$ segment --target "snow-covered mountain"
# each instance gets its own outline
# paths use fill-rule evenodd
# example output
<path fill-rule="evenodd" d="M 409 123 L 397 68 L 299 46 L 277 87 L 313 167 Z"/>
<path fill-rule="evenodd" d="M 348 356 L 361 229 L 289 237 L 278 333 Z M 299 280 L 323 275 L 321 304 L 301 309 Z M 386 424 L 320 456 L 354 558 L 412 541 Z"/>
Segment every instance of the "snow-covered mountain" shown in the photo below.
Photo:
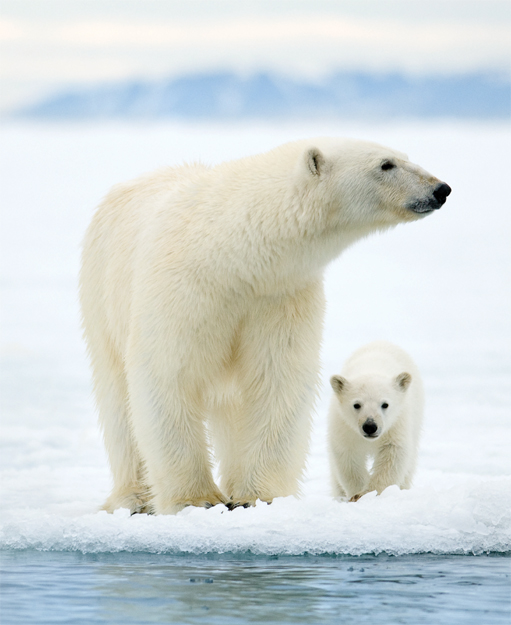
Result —
<path fill-rule="evenodd" d="M 16 116 L 73 119 L 128 117 L 166 117 L 200 119 L 286 118 L 331 117 L 356 117 L 373 118 L 404 117 L 504 118 L 510 115 L 511 83 L 509 77 L 495 74 L 477 73 L 449 76 L 420 76 L 412 77 L 399 74 L 377 74 L 338 72 L 320 82 L 316 82 L 264 73 L 259 73 L 244 77 L 228 72 L 194 74 L 160 81 L 147 81 L 143 80 L 78 87 L 53 94 L 45 99 L 15 112 Z"/>

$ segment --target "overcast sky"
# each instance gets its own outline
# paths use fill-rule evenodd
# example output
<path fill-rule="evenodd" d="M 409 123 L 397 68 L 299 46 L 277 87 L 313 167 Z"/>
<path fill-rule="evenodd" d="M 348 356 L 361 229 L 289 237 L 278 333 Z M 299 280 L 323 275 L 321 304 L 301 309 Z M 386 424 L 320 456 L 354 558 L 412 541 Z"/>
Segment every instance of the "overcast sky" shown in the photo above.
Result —
<path fill-rule="evenodd" d="M 433 74 L 485 70 L 510 71 L 511 2 L 507 0 L 75 0 L 2 0 L 0 6 L 0 79 L 2 83 L 0 108 L 5 109 L 65 85 L 143 77 L 154 78 L 170 76 L 198 70 L 231 69 L 241 72 L 266 69 L 318 78 L 336 69 L 355 69 Z"/>

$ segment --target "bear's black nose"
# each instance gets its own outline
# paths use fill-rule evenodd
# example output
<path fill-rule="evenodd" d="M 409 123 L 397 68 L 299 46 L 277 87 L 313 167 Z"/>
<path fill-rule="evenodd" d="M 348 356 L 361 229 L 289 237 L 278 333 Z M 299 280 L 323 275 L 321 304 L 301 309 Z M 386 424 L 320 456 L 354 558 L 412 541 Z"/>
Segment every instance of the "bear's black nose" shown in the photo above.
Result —
<path fill-rule="evenodd" d="M 369 419 L 363 424 L 362 428 L 365 434 L 369 435 L 370 436 L 372 435 L 377 431 L 378 427 L 376 423 L 371 419 Z"/>
<path fill-rule="evenodd" d="M 445 203 L 447 197 L 451 192 L 451 188 L 445 183 L 440 183 L 436 188 L 433 193 L 434 196 L 441 206 Z"/>

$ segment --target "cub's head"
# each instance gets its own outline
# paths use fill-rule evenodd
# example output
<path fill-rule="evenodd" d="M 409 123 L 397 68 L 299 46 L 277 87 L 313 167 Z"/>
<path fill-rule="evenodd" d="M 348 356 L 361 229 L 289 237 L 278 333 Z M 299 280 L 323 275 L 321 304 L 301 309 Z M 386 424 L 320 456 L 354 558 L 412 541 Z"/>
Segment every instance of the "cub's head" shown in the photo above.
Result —
<path fill-rule="evenodd" d="M 383 228 L 403 222 L 416 220 L 437 210 L 442 207 L 451 191 L 449 186 L 420 167 L 410 162 L 405 154 L 376 144 L 358 140 L 321 138 L 312 141 L 305 148 L 302 158 L 302 175 L 309 179 L 309 184 L 315 185 L 319 193 L 323 194 L 323 202 L 330 207 L 331 219 L 340 223 L 371 229 Z"/>
<path fill-rule="evenodd" d="M 360 376 L 349 380 L 339 375 L 332 376 L 330 382 L 340 406 L 340 416 L 348 426 L 367 440 L 376 440 L 392 426 L 401 411 L 404 399 L 412 379 L 410 373 L 404 372 L 393 378 L 387 378 L 383 376 L 371 375 Z"/>

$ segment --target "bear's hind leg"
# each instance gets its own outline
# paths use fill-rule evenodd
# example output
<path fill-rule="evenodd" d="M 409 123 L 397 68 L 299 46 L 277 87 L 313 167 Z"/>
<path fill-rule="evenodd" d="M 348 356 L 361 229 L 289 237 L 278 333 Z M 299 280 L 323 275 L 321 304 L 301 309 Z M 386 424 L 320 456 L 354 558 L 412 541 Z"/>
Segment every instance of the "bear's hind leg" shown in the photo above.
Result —
<path fill-rule="evenodd" d="M 147 512 L 150 495 L 148 488 L 144 483 L 142 465 L 131 431 L 125 375 L 120 359 L 113 354 L 103 354 L 102 367 L 98 366 L 98 358 L 93 359 L 94 383 L 95 396 L 99 412 L 99 419 L 107 452 L 114 483 L 112 492 L 101 508 L 110 513 L 119 508 L 128 508 L 132 514 L 136 513 Z"/>
<path fill-rule="evenodd" d="M 215 453 L 215 457 L 219 464 L 221 479 L 220 483 L 221 489 L 228 499 L 227 506 L 234 507 L 242 503 L 233 499 L 236 488 L 236 482 L 232 476 L 239 476 L 242 469 L 243 459 L 239 455 L 239 445 L 243 435 L 243 431 L 239 424 L 242 413 L 242 406 L 239 395 L 217 399 L 209 409 L 209 428 Z"/>
<path fill-rule="evenodd" d="M 205 425 L 205 413 L 200 394 L 193 386 L 168 377 L 163 386 L 166 392 L 160 392 L 154 383 L 157 375 L 140 371 L 130 381 L 130 397 L 131 419 L 140 454 L 143 460 L 147 482 L 150 486 L 152 495 L 151 506 L 155 514 L 175 514 L 187 506 L 210 507 L 227 501 L 214 482 L 212 474 L 212 466 Z"/>

